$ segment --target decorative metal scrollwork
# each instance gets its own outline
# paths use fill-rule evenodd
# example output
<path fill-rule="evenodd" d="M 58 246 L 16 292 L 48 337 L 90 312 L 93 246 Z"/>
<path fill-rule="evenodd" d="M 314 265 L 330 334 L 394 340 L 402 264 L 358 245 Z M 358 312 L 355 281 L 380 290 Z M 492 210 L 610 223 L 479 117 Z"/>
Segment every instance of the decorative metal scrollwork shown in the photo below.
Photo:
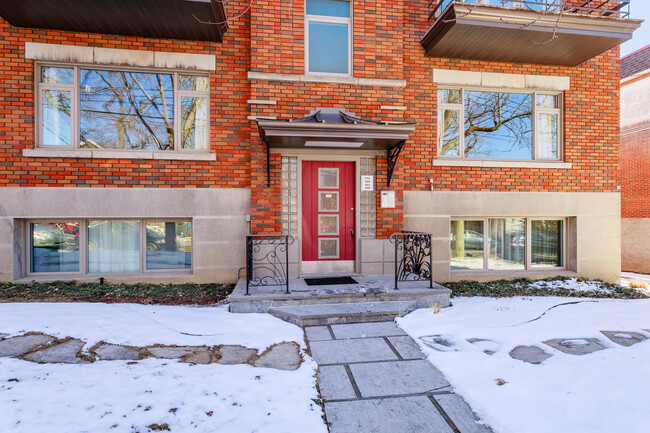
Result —
<path fill-rule="evenodd" d="M 431 234 L 415 232 L 404 232 L 391 235 L 390 240 L 395 246 L 395 285 L 394 289 L 398 291 L 398 281 L 420 281 L 429 280 L 429 288 L 433 288 L 432 271 Z"/>
<path fill-rule="evenodd" d="M 290 235 L 248 235 L 246 238 L 246 250 L 247 254 L 246 261 L 246 295 L 249 295 L 249 287 L 262 286 L 286 286 L 286 293 L 289 294 L 289 282 L 288 263 L 289 245 L 293 244 L 294 238 Z"/>

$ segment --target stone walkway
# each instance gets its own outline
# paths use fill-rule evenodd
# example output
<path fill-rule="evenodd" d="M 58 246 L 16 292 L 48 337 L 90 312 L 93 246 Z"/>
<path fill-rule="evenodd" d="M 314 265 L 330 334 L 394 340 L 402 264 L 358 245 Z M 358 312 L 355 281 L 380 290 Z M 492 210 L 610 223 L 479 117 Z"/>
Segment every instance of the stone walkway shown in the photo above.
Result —
<path fill-rule="evenodd" d="M 72 338 L 56 339 L 52 336 L 39 333 L 28 333 L 23 335 L 9 338 L 7 334 L 0 334 L 0 358 L 13 357 L 32 362 L 60 364 L 84 364 L 99 361 L 136 361 L 148 358 L 168 359 L 191 364 L 212 364 L 216 363 L 225 365 L 242 364 L 282 370 L 297 370 L 302 362 L 299 345 L 294 342 L 285 342 L 273 345 L 260 353 L 255 349 L 234 345 L 204 346 L 186 346 L 154 345 L 143 347 L 137 347 L 100 342 L 84 351 L 85 341 Z"/>
<path fill-rule="evenodd" d="M 331 433 L 454 433 L 490 433 L 491 429 L 477 422 L 476 416 L 461 396 L 455 393 L 440 371 L 427 361 L 414 340 L 392 322 L 376 322 L 306 327 L 305 330 L 313 358 L 319 365 L 320 388 L 328 421 L 331 425 Z"/>

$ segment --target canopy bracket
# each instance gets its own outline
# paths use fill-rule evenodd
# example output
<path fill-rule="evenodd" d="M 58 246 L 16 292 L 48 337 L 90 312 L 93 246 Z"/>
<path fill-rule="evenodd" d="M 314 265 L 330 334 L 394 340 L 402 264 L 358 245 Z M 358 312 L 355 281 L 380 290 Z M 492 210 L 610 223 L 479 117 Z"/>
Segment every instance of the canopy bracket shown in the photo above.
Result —
<path fill-rule="evenodd" d="M 394 169 L 402 149 L 406 142 L 406 140 L 402 140 L 397 144 L 387 150 L 387 166 L 388 170 L 387 175 L 387 187 L 390 188 L 390 185 L 393 174 Z"/>

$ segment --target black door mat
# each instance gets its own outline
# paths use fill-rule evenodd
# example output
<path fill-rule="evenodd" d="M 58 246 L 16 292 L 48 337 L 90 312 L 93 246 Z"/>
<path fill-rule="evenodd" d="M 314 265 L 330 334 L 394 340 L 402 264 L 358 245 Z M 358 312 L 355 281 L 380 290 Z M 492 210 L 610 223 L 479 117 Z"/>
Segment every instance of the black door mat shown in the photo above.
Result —
<path fill-rule="evenodd" d="M 354 284 L 358 284 L 358 282 L 349 276 L 343 277 L 335 277 L 313 278 L 306 278 L 304 279 L 307 285 L 311 286 L 326 285 Z"/>

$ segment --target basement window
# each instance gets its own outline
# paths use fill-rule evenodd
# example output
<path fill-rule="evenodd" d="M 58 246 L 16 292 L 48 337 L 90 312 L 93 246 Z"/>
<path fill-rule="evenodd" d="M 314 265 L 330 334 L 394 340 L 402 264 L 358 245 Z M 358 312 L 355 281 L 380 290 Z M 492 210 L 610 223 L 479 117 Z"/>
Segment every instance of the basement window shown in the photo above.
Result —
<path fill-rule="evenodd" d="M 536 269 L 561 269 L 565 267 L 564 259 L 565 241 L 565 219 L 511 218 L 486 218 L 484 219 L 464 219 L 452 220 L 450 230 L 450 267 L 452 271 L 512 271 Z"/>
<path fill-rule="evenodd" d="M 207 151 L 209 146 L 209 76 L 168 71 L 101 68 L 63 65 L 37 65 L 37 130 L 39 147 L 59 149 L 89 149 L 162 151 L 166 152 L 177 151 L 184 152 Z"/>
<path fill-rule="evenodd" d="M 192 266 L 192 228 L 190 220 L 87 220 L 33 221 L 28 224 L 29 251 L 28 252 L 29 274 L 76 274 L 140 274 L 160 271 L 191 272 Z"/>
<path fill-rule="evenodd" d="M 559 161 L 562 155 L 562 130 L 561 94 L 517 91 L 509 92 L 478 89 L 438 89 L 437 137 L 439 158 L 498 160 L 540 160 Z"/>

